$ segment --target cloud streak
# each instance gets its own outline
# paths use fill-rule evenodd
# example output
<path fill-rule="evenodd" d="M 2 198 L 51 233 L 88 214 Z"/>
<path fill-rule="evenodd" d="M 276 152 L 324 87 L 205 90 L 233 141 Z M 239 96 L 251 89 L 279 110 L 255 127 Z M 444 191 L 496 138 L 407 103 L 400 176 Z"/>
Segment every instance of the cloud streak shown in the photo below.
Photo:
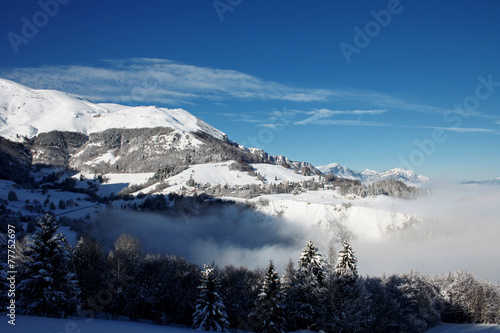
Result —
<path fill-rule="evenodd" d="M 393 96 L 368 90 L 352 89 L 319 89 L 304 87 L 298 87 L 256 77 L 236 70 L 216 69 L 185 64 L 165 59 L 133 58 L 131 59 L 105 60 L 101 66 L 69 65 L 57 65 L 23 68 L 8 68 L 0 69 L 0 76 L 37 89 L 55 89 L 82 96 L 96 102 L 111 102 L 120 103 L 182 105 L 196 103 L 204 101 L 221 102 L 234 99 L 240 100 L 257 101 L 276 100 L 288 102 L 317 103 L 322 102 L 347 102 L 370 105 L 375 108 L 396 109 L 420 112 L 443 113 L 444 109 L 428 105 L 421 105 L 408 102 Z"/>
<path fill-rule="evenodd" d="M 379 115 L 383 114 L 387 112 L 387 110 L 336 110 L 334 111 L 326 109 L 320 109 L 306 113 L 310 115 L 308 118 L 295 122 L 296 125 L 306 125 L 310 124 L 325 125 L 332 125 L 355 126 L 387 126 L 387 124 L 381 122 L 367 121 L 362 121 L 361 118 L 364 115 Z M 343 115 L 355 116 L 359 116 L 358 120 L 330 119 L 337 116 L 345 116 Z"/>
<path fill-rule="evenodd" d="M 496 133 L 497 131 L 491 129 L 481 128 L 475 128 L 455 127 L 444 127 L 424 126 L 418 126 L 418 128 L 424 128 L 441 130 L 459 133 Z"/>
<path fill-rule="evenodd" d="M 267 81 L 235 70 L 215 69 L 184 64 L 162 59 L 137 58 L 125 60 L 107 60 L 104 67 L 80 66 L 45 66 L 33 68 L 14 68 L 0 71 L 1 76 L 29 86 L 40 89 L 56 89 L 80 95 L 98 102 L 141 102 L 185 104 L 200 100 L 218 101 L 232 99 L 255 100 L 280 100 L 296 102 L 310 102 L 327 101 L 331 96 L 341 95 L 342 91 L 334 91 L 323 89 L 296 88 L 271 81 Z"/>

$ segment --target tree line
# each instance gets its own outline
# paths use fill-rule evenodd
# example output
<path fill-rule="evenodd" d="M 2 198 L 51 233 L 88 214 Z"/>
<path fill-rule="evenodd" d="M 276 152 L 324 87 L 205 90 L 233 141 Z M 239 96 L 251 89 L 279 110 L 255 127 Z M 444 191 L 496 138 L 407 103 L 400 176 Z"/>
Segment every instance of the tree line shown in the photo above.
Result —
<path fill-rule="evenodd" d="M 113 319 L 125 316 L 134 322 L 140 319 L 164 325 L 181 324 L 200 330 L 221 331 L 233 328 L 259 332 L 281 332 L 305 329 L 329 332 L 421 332 L 441 322 L 464 323 L 500 323 L 500 286 L 487 281 L 480 281 L 468 272 L 457 272 L 433 277 L 416 272 L 380 277 L 363 277 L 358 274 L 357 258 L 350 242 L 344 241 L 335 262 L 327 261 L 312 241 L 307 242 L 297 262 L 290 261 L 280 276 L 271 260 L 264 270 L 230 266 L 219 268 L 213 264 L 200 267 L 177 256 L 144 253 L 138 240 L 130 235 L 121 235 L 115 242 L 112 250 L 106 253 L 96 241 L 86 237 L 81 238 L 74 248 L 69 246 L 64 236 L 58 233 L 59 222 L 49 214 L 40 219 L 35 232 L 17 244 L 17 284 L 16 297 L 19 313 L 51 317 L 64 317 L 75 314 L 88 317 L 103 316 Z M 3 275 L 1 297 L 2 307 L 6 307 L 8 286 Z M 7 268 L 2 266 L 2 274 L 6 274 Z"/>

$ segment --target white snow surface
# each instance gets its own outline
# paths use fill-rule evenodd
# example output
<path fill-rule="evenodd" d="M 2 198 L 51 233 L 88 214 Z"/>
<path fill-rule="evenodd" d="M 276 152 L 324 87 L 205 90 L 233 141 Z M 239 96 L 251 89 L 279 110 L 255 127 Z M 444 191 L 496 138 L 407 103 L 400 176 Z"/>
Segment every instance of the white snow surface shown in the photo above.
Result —
<path fill-rule="evenodd" d="M 96 319 L 88 318 L 70 317 L 66 319 L 48 318 L 19 315 L 16 315 L 15 326 L 8 324 L 9 317 L 3 315 L 0 324 L 0 331 L 6 333 L 53 333 L 57 332 L 106 333 L 116 332 L 125 333 L 192 333 L 197 331 L 191 329 L 179 327 L 163 326 L 145 323 L 115 320 Z"/>
<path fill-rule="evenodd" d="M 8 208 L 14 211 L 19 211 L 24 215 L 30 215 L 31 213 L 25 209 L 26 201 L 29 200 L 29 204 L 34 204 L 36 200 L 39 203 L 43 204 L 46 199 L 49 198 L 50 202 L 53 202 L 57 208 L 56 210 L 56 214 L 63 214 L 73 210 L 92 205 L 90 202 L 84 200 L 87 196 L 84 194 L 68 192 L 63 192 L 59 190 L 47 190 L 47 193 L 43 194 L 43 190 L 38 189 L 34 190 L 24 189 L 19 188 L 15 183 L 5 180 L 0 180 L 0 198 L 7 200 L 8 192 L 12 190 L 17 194 L 18 201 L 8 202 L 7 207 Z M 75 203 L 75 207 L 68 207 L 65 209 L 59 209 L 58 204 L 60 200 L 66 201 L 71 200 Z"/>
<path fill-rule="evenodd" d="M 128 187 L 132 185 L 137 185 L 146 183 L 155 173 L 134 173 L 136 174 L 128 173 L 109 173 L 103 177 L 107 179 L 105 183 L 99 186 L 99 195 L 103 195 L 107 196 L 112 193 L 116 194 L 123 189 Z M 89 174 L 84 174 L 85 178 L 93 179 L 93 175 Z M 80 179 L 80 173 L 73 176 L 74 179 Z M 86 182 L 84 181 L 82 186 L 78 187 L 85 187 Z"/>
<path fill-rule="evenodd" d="M 482 332 L 480 333 L 500 332 L 500 325 L 496 325 L 474 324 L 442 324 L 431 329 L 426 332 L 431 333 L 469 333 Z"/>
<path fill-rule="evenodd" d="M 70 317 L 66 319 L 48 318 L 20 315 L 16 315 L 15 326 L 8 324 L 9 317 L 5 316 L 0 322 L 0 331 L 7 333 L 52 333 L 56 332 L 107 333 L 113 332 L 128 333 L 192 333 L 198 331 L 182 327 L 166 326 L 162 326 L 145 323 L 115 320 L 95 319 L 88 318 Z M 426 331 L 429 333 L 481 333 L 500 332 L 500 325 L 464 324 L 443 324 Z M 309 331 L 300 331 L 304 333 Z"/>
<path fill-rule="evenodd" d="M 96 104 L 74 95 L 54 90 L 37 90 L 29 88 L 8 80 L 0 79 L 0 135 L 12 140 L 21 140 L 23 136 L 30 138 L 40 133 L 56 130 L 79 132 L 87 134 L 113 128 L 125 128 L 129 129 L 138 128 L 168 127 L 176 130 L 188 132 L 202 131 L 218 139 L 224 139 L 226 135 L 183 109 L 174 109 L 160 108 L 155 106 L 133 107 L 106 103 Z"/>
<path fill-rule="evenodd" d="M 214 186 L 217 185 L 240 186 L 251 184 L 264 184 L 255 176 L 250 176 L 247 172 L 243 172 L 235 170 L 230 170 L 229 167 L 234 161 L 191 165 L 187 169 L 180 173 L 167 179 L 170 187 L 166 188 L 163 193 L 177 192 L 182 187 L 187 187 L 186 183 L 191 178 L 198 184 Z M 299 182 L 312 179 L 314 176 L 304 176 L 284 167 L 280 165 L 257 163 L 259 164 L 251 164 L 255 171 L 263 176 L 265 184 L 279 183 L 288 181 L 293 182 Z M 156 184 L 155 184 L 141 192 L 148 193 L 155 188 Z"/>

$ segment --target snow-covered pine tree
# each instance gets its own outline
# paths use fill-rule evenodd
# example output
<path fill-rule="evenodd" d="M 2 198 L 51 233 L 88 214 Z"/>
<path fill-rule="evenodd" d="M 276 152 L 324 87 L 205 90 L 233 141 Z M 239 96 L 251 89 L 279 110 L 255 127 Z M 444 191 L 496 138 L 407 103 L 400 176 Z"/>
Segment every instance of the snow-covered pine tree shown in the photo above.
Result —
<path fill-rule="evenodd" d="M 339 251 L 339 254 L 336 266 L 335 267 L 335 274 L 338 278 L 346 281 L 353 280 L 357 279 L 358 275 L 357 268 L 357 259 L 355 253 L 352 248 L 348 241 L 343 241 L 343 249 Z"/>
<path fill-rule="evenodd" d="M 215 273 L 215 269 L 210 265 L 204 265 L 204 270 L 202 271 L 201 284 L 198 288 L 200 291 L 198 299 L 196 303 L 196 312 L 193 314 L 194 320 L 193 328 L 197 330 L 208 331 L 226 332 L 228 324 L 224 305 L 219 293 L 220 283 Z"/>
<path fill-rule="evenodd" d="M 257 332 L 262 333 L 283 333 L 285 330 L 285 325 L 282 290 L 279 275 L 276 271 L 273 261 L 271 259 L 269 266 L 266 268 L 263 279 L 260 286 L 260 293 L 258 296 L 255 309 L 251 316 L 253 320 L 252 322 L 257 324 Z"/>
<path fill-rule="evenodd" d="M 324 287 L 326 282 L 325 263 L 323 256 L 310 240 L 302 251 L 297 268 L 293 286 L 287 288 L 287 293 L 288 317 L 289 330 L 308 329 L 317 329 L 317 325 L 319 321 L 319 316 L 322 306 L 325 289 Z"/>
<path fill-rule="evenodd" d="M 20 308 L 22 313 L 33 315 L 64 318 L 76 311 L 79 292 L 75 275 L 72 271 L 69 246 L 63 234 L 57 233 L 59 224 L 50 214 L 39 219 L 37 229 L 23 255 L 27 258 L 23 279 L 18 286 L 21 293 Z"/>
<path fill-rule="evenodd" d="M 349 242 L 343 241 L 343 250 L 340 250 L 333 278 L 329 280 L 328 291 L 325 296 L 324 310 L 322 318 L 322 329 L 328 332 L 361 332 L 370 331 L 370 326 L 373 319 L 370 313 L 369 307 L 368 296 L 358 277 L 356 256 Z"/>
<path fill-rule="evenodd" d="M 325 270 L 325 263 L 323 255 L 319 252 L 318 248 L 314 246 L 313 240 L 309 240 L 306 245 L 306 246 L 302 251 L 298 264 L 298 274 L 306 277 L 311 279 L 311 283 L 315 284 L 320 287 L 324 286 L 325 279 L 326 275 Z"/>

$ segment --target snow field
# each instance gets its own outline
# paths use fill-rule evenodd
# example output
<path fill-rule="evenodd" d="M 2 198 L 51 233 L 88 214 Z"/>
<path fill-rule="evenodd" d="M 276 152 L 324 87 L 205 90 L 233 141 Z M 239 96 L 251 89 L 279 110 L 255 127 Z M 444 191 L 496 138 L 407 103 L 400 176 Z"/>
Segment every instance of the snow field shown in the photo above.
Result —
<path fill-rule="evenodd" d="M 155 173 L 138 173 L 134 174 L 126 173 L 118 174 L 114 173 L 110 173 L 103 176 L 108 180 L 104 184 L 100 185 L 98 194 L 107 196 L 112 193 L 116 194 L 123 189 L 128 187 L 132 185 L 138 185 L 146 183 Z"/>
<path fill-rule="evenodd" d="M 471 324 L 442 324 L 431 329 L 426 332 L 431 333 L 477 333 L 475 332 L 482 333 L 491 333 L 500 332 L 500 325 Z"/>
<path fill-rule="evenodd" d="M 210 184 L 210 186 L 220 185 L 237 186 L 241 186 L 253 184 L 257 185 L 270 184 L 277 184 L 288 181 L 293 182 L 299 182 L 314 179 L 318 180 L 318 177 L 308 176 L 308 177 L 297 174 L 292 170 L 284 168 L 280 165 L 264 164 L 251 164 L 255 172 L 261 174 L 264 179 L 264 183 L 255 176 L 251 176 L 245 171 L 230 170 L 229 167 L 234 161 L 203 164 L 192 165 L 182 172 L 165 180 L 170 186 L 162 191 L 165 194 L 173 192 L 178 192 L 183 187 L 187 188 L 186 182 L 192 179 L 198 184 Z M 140 191 L 144 193 L 149 193 L 154 190 L 157 184 L 155 184 Z"/>
<path fill-rule="evenodd" d="M 4 316 L 0 322 L 0 331 L 4 333 L 99 333 L 110 333 L 114 332 L 127 333 L 192 333 L 196 331 L 186 328 L 168 326 L 162 326 L 151 324 L 126 321 L 85 318 L 71 317 L 66 319 L 46 318 L 20 315 L 16 315 L 15 327 L 7 323 L 8 317 Z"/>
<path fill-rule="evenodd" d="M 197 331 L 188 328 L 168 326 L 162 326 L 144 323 L 136 322 L 113 320 L 82 318 L 72 317 L 65 319 L 48 318 L 16 315 L 15 326 L 8 324 L 6 315 L 0 322 L 0 331 L 6 333 L 74 333 L 78 332 L 83 333 L 110 333 L 114 332 L 127 333 L 192 333 Z M 493 333 L 500 332 L 500 326 L 496 325 L 466 324 L 461 325 L 457 324 L 443 324 L 426 331 L 429 333 Z M 301 331 L 303 333 L 307 331 Z"/>

